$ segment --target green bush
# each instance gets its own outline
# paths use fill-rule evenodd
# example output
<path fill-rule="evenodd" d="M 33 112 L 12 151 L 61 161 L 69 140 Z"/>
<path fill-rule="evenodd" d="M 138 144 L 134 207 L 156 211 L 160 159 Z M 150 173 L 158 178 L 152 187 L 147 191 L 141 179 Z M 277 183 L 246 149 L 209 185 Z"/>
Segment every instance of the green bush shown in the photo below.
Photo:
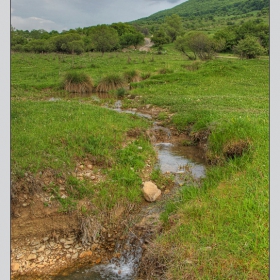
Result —
<path fill-rule="evenodd" d="M 260 55 L 263 54 L 264 54 L 265 50 L 261 45 L 258 40 L 258 38 L 252 36 L 248 36 L 244 39 L 239 41 L 238 45 L 234 47 L 234 52 L 240 56 L 240 58 L 245 58 L 250 59 L 255 58 Z"/>

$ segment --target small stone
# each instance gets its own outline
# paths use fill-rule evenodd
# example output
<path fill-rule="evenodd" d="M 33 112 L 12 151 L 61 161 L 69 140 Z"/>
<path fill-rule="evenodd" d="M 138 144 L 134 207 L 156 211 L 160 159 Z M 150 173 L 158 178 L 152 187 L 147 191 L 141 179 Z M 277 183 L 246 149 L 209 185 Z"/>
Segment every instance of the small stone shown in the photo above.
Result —
<path fill-rule="evenodd" d="M 38 250 L 38 252 L 41 252 L 45 250 L 45 245 L 41 246 Z"/>
<path fill-rule="evenodd" d="M 90 178 L 91 177 L 91 173 L 88 172 L 84 174 L 84 176 Z"/>
<path fill-rule="evenodd" d="M 91 170 L 93 169 L 93 165 L 89 164 L 88 166 L 87 164 L 87 168 Z"/>
<path fill-rule="evenodd" d="M 84 168 L 84 165 L 80 165 L 79 168 L 82 169 Z"/>
<path fill-rule="evenodd" d="M 36 254 L 30 254 L 27 258 L 27 260 L 33 260 L 37 258 Z"/>
<path fill-rule="evenodd" d="M 89 177 L 93 180 L 97 177 L 94 176 Z"/>
<path fill-rule="evenodd" d="M 44 243 L 45 242 L 49 240 L 49 237 L 44 237 L 46 238 L 43 238 Z"/>
<path fill-rule="evenodd" d="M 42 256 L 38 258 L 39 263 L 40 262 L 44 261 L 44 257 Z"/>
<path fill-rule="evenodd" d="M 64 245 L 65 250 L 66 249 L 69 249 L 71 247 L 68 245 Z"/>
<path fill-rule="evenodd" d="M 93 251 L 99 247 L 99 245 L 97 244 L 93 244 L 91 247 L 92 252 Z"/>
<path fill-rule="evenodd" d="M 95 263 L 98 264 L 101 262 L 101 258 L 100 258 L 96 260 Z"/>
<path fill-rule="evenodd" d="M 71 258 L 71 254 L 67 254 L 66 257 L 67 258 Z"/>
<path fill-rule="evenodd" d="M 61 240 L 60 238 L 60 243 L 65 243 L 66 241 L 63 237 Z"/>
<path fill-rule="evenodd" d="M 20 267 L 20 264 L 18 263 L 12 263 L 11 266 L 11 270 L 14 271 L 18 271 Z"/>
<path fill-rule="evenodd" d="M 49 255 L 51 252 L 51 250 L 46 250 L 45 253 L 47 255 Z"/>
<path fill-rule="evenodd" d="M 150 181 L 146 181 L 142 190 L 144 195 L 144 197 L 148 202 L 152 202 L 156 200 L 161 194 L 161 190 L 159 189 L 158 188 L 155 184 Z"/>
<path fill-rule="evenodd" d="M 72 240 L 71 241 L 67 241 L 63 244 L 67 245 L 70 245 L 74 243 L 74 241 Z"/>
<path fill-rule="evenodd" d="M 21 253 L 17 255 L 16 258 L 17 259 L 19 260 L 20 259 L 23 257 L 23 254 Z"/>
<path fill-rule="evenodd" d="M 72 259 L 77 259 L 78 257 L 78 253 L 75 253 L 72 257 Z"/>
<path fill-rule="evenodd" d="M 92 251 L 85 251 L 81 253 L 79 257 L 82 258 L 92 256 Z"/>

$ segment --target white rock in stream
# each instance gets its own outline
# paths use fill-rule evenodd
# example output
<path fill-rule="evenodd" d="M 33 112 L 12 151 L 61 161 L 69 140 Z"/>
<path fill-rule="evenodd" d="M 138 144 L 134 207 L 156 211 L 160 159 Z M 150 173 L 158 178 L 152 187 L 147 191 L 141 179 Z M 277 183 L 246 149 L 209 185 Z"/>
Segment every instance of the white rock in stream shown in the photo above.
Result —
<path fill-rule="evenodd" d="M 150 181 L 146 181 L 144 184 L 143 191 L 144 197 L 148 202 L 152 202 L 156 200 L 161 194 L 161 190 L 159 189 L 158 188 L 155 184 Z"/>

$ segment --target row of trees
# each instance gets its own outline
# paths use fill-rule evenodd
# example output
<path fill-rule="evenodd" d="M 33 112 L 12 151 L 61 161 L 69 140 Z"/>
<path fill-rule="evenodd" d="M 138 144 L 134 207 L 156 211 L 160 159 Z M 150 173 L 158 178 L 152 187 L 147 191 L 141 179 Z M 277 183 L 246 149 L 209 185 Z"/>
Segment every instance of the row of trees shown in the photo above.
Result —
<path fill-rule="evenodd" d="M 195 32 L 193 31 L 186 33 L 183 28 L 181 18 L 177 15 L 172 16 L 168 17 L 167 16 L 164 24 L 154 33 L 152 40 L 158 48 L 158 52 L 161 53 L 164 44 L 174 42 L 175 48 L 185 54 L 188 58 L 193 60 L 197 58 L 204 59 L 208 59 L 212 57 L 215 52 L 233 52 L 245 58 L 254 58 L 259 55 L 264 54 L 269 54 L 269 28 L 268 24 L 251 21 L 246 22 L 238 26 L 234 26 L 228 27 L 217 32 L 211 37 L 202 32 Z"/>
<path fill-rule="evenodd" d="M 269 25 L 262 22 L 252 21 L 248 21 L 237 26 L 229 26 L 216 32 L 213 36 L 209 36 L 202 32 L 196 32 L 192 31 L 187 33 L 183 26 L 182 19 L 176 14 L 166 17 L 164 21 L 156 31 L 155 29 L 152 39 L 158 49 L 158 53 L 161 53 L 164 44 L 169 43 L 174 43 L 176 49 L 180 51 L 190 59 L 210 59 L 215 52 L 234 52 L 238 54 L 242 57 L 253 58 L 261 54 L 269 54 Z M 52 52 L 73 53 L 80 54 L 86 51 L 99 51 L 103 53 L 116 50 L 130 46 L 136 47 L 144 42 L 144 34 L 133 25 L 122 23 L 114 23 L 110 25 L 101 25 L 85 28 L 79 28 L 65 32 L 59 33 L 55 31 L 49 33 L 43 30 L 24 31 L 20 31 L 12 29 L 11 38 L 12 50 L 17 51 L 35 52 L 39 53 L 44 52 Z"/>
<path fill-rule="evenodd" d="M 107 25 L 100 25 L 84 29 L 80 28 L 61 33 L 61 34 L 55 31 L 49 33 L 44 30 L 32 30 L 31 32 L 11 29 L 11 49 L 14 51 L 20 51 L 40 53 L 43 52 L 53 52 L 72 53 L 81 54 L 82 52 L 95 50 L 103 53 L 105 52 L 127 47 L 133 45 L 136 49 L 136 46 L 144 42 L 144 35 L 131 25 L 123 23 L 115 23 L 109 26 Z"/>

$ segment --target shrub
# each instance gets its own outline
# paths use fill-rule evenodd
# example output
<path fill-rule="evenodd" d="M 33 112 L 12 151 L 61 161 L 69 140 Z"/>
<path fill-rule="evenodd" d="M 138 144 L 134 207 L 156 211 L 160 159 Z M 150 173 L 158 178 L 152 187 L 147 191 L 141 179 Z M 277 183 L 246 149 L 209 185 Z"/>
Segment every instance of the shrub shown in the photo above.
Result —
<path fill-rule="evenodd" d="M 125 86 L 125 82 L 123 78 L 120 75 L 116 74 L 111 74 L 102 78 L 99 83 L 96 89 L 98 93 L 99 92 L 107 92 L 111 90 L 115 90 L 119 88 L 121 88 Z"/>
<path fill-rule="evenodd" d="M 63 81 L 64 89 L 72 93 L 91 93 L 93 89 L 93 83 L 92 79 L 88 75 L 84 73 L 74 72 L 67 72 L 65 76 Z"/>
<path fill-rule="evenodd" d="M 124 73 L 124 78 L 128 83 L 133 82 L 137 82 L 141 81 L 141 77 L 139 72 L 136 70 L 131 70 Z"/>
<path fill-rule="evenodd" d="M 265 50 L 261 45 L 258 40 L 258 38 L 252 36 L 248 36 L 244 39 L 239 41 L 238 45 L 234 47 L 234 52 L 238 54 L 240 57 L 241 58 L 245 58 L 250 59 L 255 58 L 259 55 L 263 54 L 265 51 Z"/>

